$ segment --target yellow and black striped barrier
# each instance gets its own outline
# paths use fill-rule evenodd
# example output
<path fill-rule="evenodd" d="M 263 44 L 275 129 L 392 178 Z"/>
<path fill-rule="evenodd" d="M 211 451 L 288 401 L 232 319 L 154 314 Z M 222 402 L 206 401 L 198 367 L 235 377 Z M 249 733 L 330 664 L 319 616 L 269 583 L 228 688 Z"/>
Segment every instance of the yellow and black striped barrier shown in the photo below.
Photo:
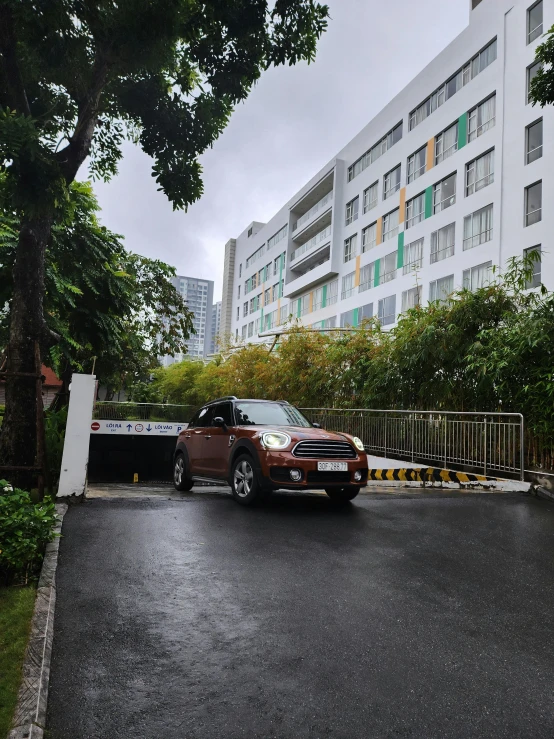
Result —
<path fill-rule="evenodd" d="M 375 469 L 369 470 L 368 476 L 368 480 L 387 481 L 422 482 L 452 482 L 462 484 L 484 482 L 496 481 L 497 478 L 463 472 L 449 470 L 439 468 L 429 467 L 427 468 L 407 468 L 385 469 Z"/>

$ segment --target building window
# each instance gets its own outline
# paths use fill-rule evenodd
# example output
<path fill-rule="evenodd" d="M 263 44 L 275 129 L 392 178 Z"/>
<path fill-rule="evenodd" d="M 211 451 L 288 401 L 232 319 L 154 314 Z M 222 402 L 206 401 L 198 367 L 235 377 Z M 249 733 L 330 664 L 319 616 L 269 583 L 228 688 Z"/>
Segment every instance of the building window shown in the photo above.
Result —
<path fill-rule="evenodd" d="M 253 227 L 251 227 L 248 229 L 248 233 L 247 236 L 249 237 L 251 236 L 253 231 Z"/>
<path fill-rule="evenodd" d="M 457 122 L 435 137 L 435 165 L 450 157 L 458 149 L 458 122 Z"/>
<path fill-rule="evenodd" d="M 357 195 L 355 198 L 346 204 L 346 212 L 345 225 L 348 225 L 354 221 L 358 218 L 359 202 L 359 198 Z"/>
<path fill-rule="evenodd" d="M 404 247 L 404 258 L 403 273 L 404 275 L 413 272 L 422 267 L 423 259 L 423 255 L 424 239 L 422 238 L 411 243 Z"/>
<path fill-rule="evenodd" d="M 456 203 L 456 172 L 433 186 L 433 213 L 436 214 Z"/>
<path fill-rule="evenodd" d="M 380 260 L 380 284 L 383 284 L 396 278 L 397 264 L 397 251 L 390 253 Z"/>
<path fill-rule="evenodd" d="M 543 120 L 541 119 L 530 125 L 526 129 L 526 165 L 542 157 L 543 141 Z"/>
<path fill-rule="evenodd" d="M 448 302 L 449 297 L 453 291 L 454 287 L 454 274 L 431 282 L 429 288 L 429 302 L 434 302 L 439 301 L 440 303 L 444 303 Z"/>
<path fill-rule="evenodd" d="M 362 230 L 362 254 L 369 250 L 376 246 L 376 239 L 377 223 L 375 222 Z"/>
<path fill-rule="evenodd" d="M 374 184 L 364 190 L 363 195 L 363 212 L 364 214 L 370 210 L 377 206 L 378 198 L 378 182 L 375 182 Z"/>
<path fill-rule="evenodd" d="M 248 314 L 248 301 L 246 301 L 243 305 L 243 316 L 247 316 Z"/>
<path fill-rule="evenodd" d="M 464 222 L 463 250 L 468 250 L 491 240 L 493 236 L 493 205 L 491 204 L 465 217 Z"/>
<path fill-rule="evenodd" d="M 253 321 L 248 324 L 248 336 L 249 338 L 253 336 L 254 330 L 254 323 Z"/>
<path fill-rule="evenodd" d="M 343 300 L 348 298 L 352 296 L 355 290 L 354 284 L 355 278 L 355 271 L 342 277 L 342 286 L 341 299 Z"/>
<path fill-rule="evenodd" d="M 383 326 L 393 324 L 396 319 L 396 295 L 392 295 L 378 301 L 378 319 Z"/>
<path fill-rule="evenodd" d="M 382 240 L 384 241 L 390 238 L 394 237 L 398 234 L 399 224 L 399 208 L 396 208 L 395 210 L 383 216 L 382 227 Z"/>
<path fill-rule="evenodd" d="M 360 307 L 358 310 L 358 324 L 360 324 L 365 320 L 373 318 L 373 302 Z"/>
<path fill-rule="evenodd" d="M 409 122 L 409 128 L 410 132 L 414 128 L 470 81 L 487 67 L 496 59 L 497 53 L 497 40 L 494 39 L 480 52 L 476 55 L 446 82 L 441 85 L 437 90 L 425 100 L 414 110 L 410 113 Z"/>
<path fill-rule="evenodd" d="M 240 307 L 237 307 L 237 311 L 236 320 L 238 321 L 240 318 Z"/>
<path fill-rule="evenodd" d="M 529 226 L 542 220 L 542 180 L 525 188 L 525 226 Z"/>
<path fill-rule="evenodd" d="M 331 305 L 337 302 L 338 296 L 338 278 L 329 283 L 327 293 L 327 305 Z"/>
<path fill-rule="evenodd" d="M 300 298 L 300 313 L 302 317 L 310 312 L 310 308 L 309 304 L 310 302 L 310 294 L 306 294 Z"/>
<path fill-rule="evenodd" d="M 425 193 L 422 193 L 406 202 L 406 219 L 405 228 L 408 229 L 425 219 Z"/>
<path fill-rule="evenodd" d="M 237 299 L 240 299 L 241 293 L 241 286 L 239 283 L 238 288 L 238 292 Z"/>
<path fill-rule="evenodd" d="M 527 10 L 527 44 L 529 44 L 543 34 L 543 0 L 538 1 Z"/>
<path fill-rule="evenodd" d="M 284 324 L 288 320 L 290 313 L 290 306 L 288 305 L 283 305 L 285 306 L 281 306 L 279 320 L 280 324 Z"/>
<path fill-rule="evenodd" d="M 529 104 L 530 100 L 531 83 L 538 72 L 542 67 L 542 63 L 536 62 L 527 68 L 527 82 L 526 103 Z"/>
<path fill-rule="evenodd" d="M 242 326 L 242 338 L 244 341 L 247 337 L 247 326 L 246 324 Z"/>
<path fill-rule="evenodd" d="M 268 239 L 267 246 L 268 251 L 276 244 L 283 239 L 287 234 L 288 230 L 288 226 L 286 223 L 278 232 Z"/>
<path fill-rule="evenodd" d="M 389 197 L 400 189 L 401 165 L 398 165 L 384 176 L 383 191 L 383 201 Z"/>
<path fill-rule="evenodd" d="M 348 169 L 348 180 L 349 182 L 357 176 L 366 168 L 388 150 L 402 138 L 403 126 L 402 121 L 392 129 L 379 141 L 352 165 Z"/>
<path fill-rule="evenodd" d="M 265 290 L 264 297 L 264 306 L 269 304 L 272 300 L 271 296 L 272 290 L 273 289 L 269 288 Z"/>
<path fill-rule="evenodd" d="M 370 263 L 361 268 L 360 273 L 360 280 L 359 291 L 363 292 L 369 289 L 374 286 L 375 280 L 375 262 Z"/>
<path fill-rule="evenodd" d="M 272 296 L 273 302 L 281 297 L 282 297 L 280 291 L 280 283 L 277 283 L 273 285 L 272 292 Z"/>
<path fill-rule="evenodd" d="M 260 325 L 261 321 L 258 317 L 255 321 L 254 332 L 257 336 L 259 334 L 260 330 Z"/>
<path fill-rule="evenodd" d="M 240 263 L 239 266 L 239 279 L 241 278 L 242 274 L 242 263 Z"/>
<path fill-rule="evenodd" d="M 323 287 L 318 287 L 314 292 L 313 307 L 313 311 L 319 310 L 323 305 Z"/>
<path fill-rule="evenodd" d="M 345 240 L 344 245 L 344 256 L 343 260 L 345 264 L 356 256 L 357 234 L 355 234 Z"/>
<path fill-rule="evenodd" d="M 480 136 L 495 125 L 496 103 L 496 94 L 495 94 L 469 111 L 468 120 L 468 142 L 471 142 Z"/>
<path fill-rule="evenodd" d="M 541 246 L 537 245 L 524 250 L 524 255 L 526 262 L 533 262 L 527 266 L 532 270 L 532 274 L 526 282 L 525 288 L 528 289 L 539 287 L 541 284 L 541 261 L 542 257 Z"/>
<path fill-rule="evenodd" d="M 408 158 L 407 165 L 407 183 L 409 184 L 422 175 L 426 169 L 426 155 L 427 147 L 424 146 Z"/>
<path fill-rule="evenodd" d="M 485 286 L 489 282 L 492 271 L 492 261 L 487 262 L 463 271 L 463 288 L 474 291 Z"/>
<path fill-rule="evenodd" d="M 413 309 L 421 304 L 421 286 L 419 286 L 414 288 L 407 290 L 402 293 L 402 311 L 403 313 L 410 309 Z"/>
<path fill-rule="evenodd" d="M 466 164 L 466 197 L 480 190 L 494 182 L 494 150 L 493 150 Z"/>
<path fill-rule="evenodd" d="M 452 223 L 436 231 L 431 234 L 431 239 L 430 262 L 433 263 L 443 260 L 454 255 L 455 245 L 455 223 Z"/>
<path fill-rule="evenodd" d="M 340 321 L 341 327 L 349 327 L 353 326 L 354 320 L 354 309 L 341 314 Z"/>

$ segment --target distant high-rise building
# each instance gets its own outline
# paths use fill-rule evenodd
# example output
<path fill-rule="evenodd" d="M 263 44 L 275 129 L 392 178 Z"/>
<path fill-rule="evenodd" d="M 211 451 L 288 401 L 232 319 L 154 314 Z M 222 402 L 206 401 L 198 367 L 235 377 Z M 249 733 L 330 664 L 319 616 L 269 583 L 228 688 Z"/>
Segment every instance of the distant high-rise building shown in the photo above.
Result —
<path fill-rule="evenodd" d="M 185 359 L 202 359 L 211 351 L 212 328 L 213 290 L 214 285 L 213 281 L 178 275 L 171 280 L 182 296 L 184 301 L 193 314 L 193 323 L 196 333 L 191 335 L 186 344 L 188 352 L 171 356 L 166 356 L 161 359 L 163 366 L 167 366 Z"/>
<path fill-rule="evenodd" d="M 219 302 L 214 303 L 212 309 L 211 338 L 211 346 L 210 353 L 213 354 L 217 351 L 218 347 L 218 337 L 220 336 L 222 301 L 217 301 Z"/>

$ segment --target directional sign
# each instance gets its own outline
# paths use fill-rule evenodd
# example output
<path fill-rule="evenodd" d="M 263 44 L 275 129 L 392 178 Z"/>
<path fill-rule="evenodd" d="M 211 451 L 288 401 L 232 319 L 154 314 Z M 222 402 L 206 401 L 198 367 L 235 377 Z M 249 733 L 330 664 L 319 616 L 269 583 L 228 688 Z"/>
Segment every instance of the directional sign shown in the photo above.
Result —
<path fill-rule="evenodd" d="M 141 423 L 133 423 L 126 421 L 99 420 L 91 423 L 91 434 L 143 435 L 158 436 L 176 436 L 189 424 L 185 423 L 159 422 L 149 422 L 146 427 Z"/>

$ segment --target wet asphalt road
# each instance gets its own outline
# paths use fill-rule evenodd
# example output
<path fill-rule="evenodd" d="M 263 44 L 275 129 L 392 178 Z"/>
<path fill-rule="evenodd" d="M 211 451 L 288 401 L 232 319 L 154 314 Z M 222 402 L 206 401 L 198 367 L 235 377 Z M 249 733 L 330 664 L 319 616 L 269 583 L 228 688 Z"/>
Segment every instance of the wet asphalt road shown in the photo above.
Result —
<path fill-rule="evenodd" d="M 519 495 L 361 496 L 345 509 L 335 509 L 325 497 L 275 496 L 265 508 L 243 509 L 226 496 L 185 495 L 181 501 L 155 499 L 95 500 L 67 511 L 61 545 L 47 739 L 224 739 L 361 738 L 554 737 L 554 504 Z"/>

